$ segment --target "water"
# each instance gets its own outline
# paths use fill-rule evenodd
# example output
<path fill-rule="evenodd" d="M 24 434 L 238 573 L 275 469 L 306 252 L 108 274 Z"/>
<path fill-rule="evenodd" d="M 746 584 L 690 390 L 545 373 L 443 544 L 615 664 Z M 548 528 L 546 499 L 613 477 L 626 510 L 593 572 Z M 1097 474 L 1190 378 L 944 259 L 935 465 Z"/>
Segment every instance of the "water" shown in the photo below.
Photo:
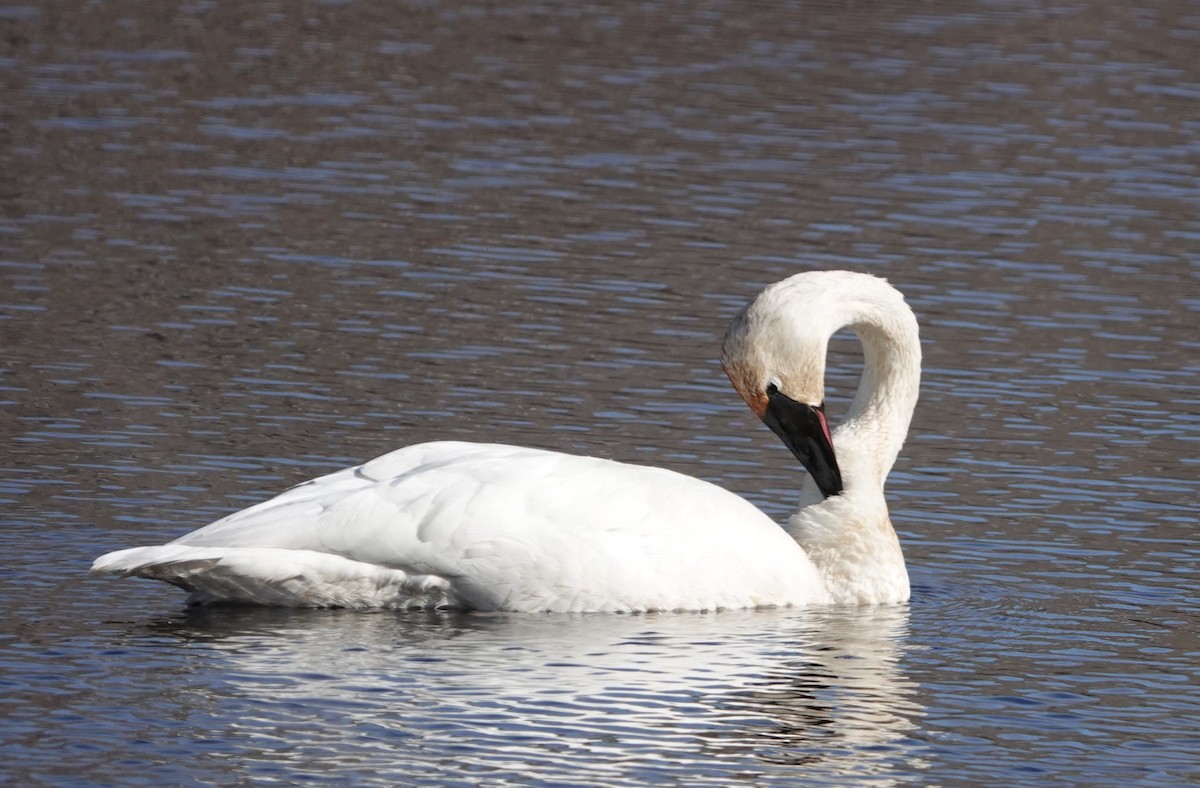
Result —
<path fill-rule="evenodd" d="M 1200 778 L 1197 496 L 1200 143 L 1200 8 L 1183 1 L 1131 8 L 1084 2 L 952 2 L 938 7 L 700 3 L 619 7 L 424 3 L 378 9 L 366 3 L 0 6 L 0 499 L 7 559 L 0 595 L 0 776 L 14 783 L 354 782 L 383 784 L 930 783 L 1176 783 Z M 715 362 L 724 322 L 764 284 L 805 268 L 850 268 L 884 274 L 906 293 L 921 319 L 926 360 L 921 405 L 888 492 L 915 586 L 911 606 L 889 610 L 770 611 L 623 617 L 184 610 L 174 588 L 85 578 L 91 557 L 113 548 L 166 540 L 304 479 L 423 439 L 458 438 L 521 443 L 670 467 L 720 483 L 783 518 L 801 478 L 788 454 L 730 392 Z M 834 342 L 830 413 L 842 413 L 858 367 L 852 341 Z"/>

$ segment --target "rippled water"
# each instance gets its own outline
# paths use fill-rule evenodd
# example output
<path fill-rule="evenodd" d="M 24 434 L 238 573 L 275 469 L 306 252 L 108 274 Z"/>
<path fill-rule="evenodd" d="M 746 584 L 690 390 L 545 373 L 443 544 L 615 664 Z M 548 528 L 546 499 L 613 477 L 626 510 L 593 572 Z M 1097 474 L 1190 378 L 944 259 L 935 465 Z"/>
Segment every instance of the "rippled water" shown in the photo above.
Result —
<path fill-rule="evenodd" d="M 645 3 L 636 6 L 310 3 L 0 5 L 0 505 L 7 560 L 0 596 L 0 781 L 67 783 L 338 781 L 391 784 L 859 783 L 1177 783 L 1200 778 L 1198 510 L 1200 247 L 1200 8 L 1179 0 L 1134 9 L 1097 0 L 1066 4 L 1006 1 L 928 5 Z M 174 588 L 86 579 L 90 558 L 109 549 L 172 538 L 293 483 L 412 442 L 447 437 L 522 443 L 671 467 L 724 484 L 783 518 L 801 478 L 788 454 L 729 391 L 715 360 L 724 323 L 761 285 L 806 268 L 850 268 L 884 274 L 907 294 L 921 321 L 926 362 L 921 405 L 888 493 L 915 587 L 906 608 L 638 616 L 490 616 L 184 609 Z M 852 341 L 835 342 L 830 413 L 843 410 L 858 367 Z"/>

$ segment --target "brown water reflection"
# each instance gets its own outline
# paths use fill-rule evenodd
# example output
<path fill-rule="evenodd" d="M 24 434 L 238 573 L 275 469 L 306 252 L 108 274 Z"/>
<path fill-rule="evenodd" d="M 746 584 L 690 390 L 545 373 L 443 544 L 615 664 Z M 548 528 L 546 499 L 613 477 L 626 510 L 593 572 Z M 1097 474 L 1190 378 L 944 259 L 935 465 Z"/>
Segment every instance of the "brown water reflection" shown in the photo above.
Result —
<path fill-rule="evenodd" d="M 946 780 L 1011 783 L 1032 773 L 1068 780 L 1174 782 L 1194 775 L 1196 701 L 1181 690 L 1195 679 L 1197 342 L 1200 177 L 1200 10 L 1181 0 L 1137 8 L 1089 0 L 1070 3 L 645 3 L 638 6 L 432 3 L 66 3 L 0 7 L 0 497 L 13 574 L 3 593 L 4 762 L 28 780 L 52 761 L 114 780 L 197 752 L 198 730 L 249 713 L 218 661 L 187 662 L 189 651 L 169 636 L 107 658 L 127 626 L 177 608 L 170 589 L 82 581 L 87 560 L 106 549 L 171 537 L 286 485 L 408 443 L 442 437 L 511 441 L 669 466 L 721 482 L 778 515 L 790 507 L 799 472 L 727 389 L 714 359 L 724 322 L 760 285 L 804 267 L 850 267 L 885 274 L 908 294 L 922 321 L 927 363 L 922 404 L 889 490 L 917 590 L 893 675 L 914 693 L 896 753 L 869 760 L 895 781 L 922 779 L 911 753 Z M 170 733 L 154 734 L 162 708 L 137 705 L 145 675 L 197 669 L 197 686 L 230 690 L 172 713 Z M 299 718 L 253 755 L 227 746 L 230 780 L 258 763 L 288 779 L 285 751 L 308 731 Z M 668 757 L 687 729 L 642 727 L 616 712 L 587 735 L 639 742 Z M 687 763 L 696 779 L 794 782 L 796 772 L 759 772 L 714 753 Z M 495 754 L 494 773 L 515 781 L 553 780 L 525 750 Z M 675 779 L 633 752 L 605 777 L 616 783 Z M 833 412 L 853 385 L 853 346 L 837 343 Z M 371 779 L 356 748 L 321 754 L 350 779 Z M 460 755 L 485 770 L 495 739 L 460 733 Z M 62 713 L 76 715 L 53 755 L 37 744 Z M 403 733 L 428 746 L 445 720 L 431 716 Z M 307 703 L 336 720 L 335 698 L 315 690 Z M 835 746 L 784 757 L 832 764 Z M 803 778 L 837 783 L 846 773 L 812 767 Z M 86 686 L 105 686 L 107 701 L 79 701 Z M 395 726 L 365 735 L 394 745 Z M 720 741 L 724 716 L 702 718 Z"/>

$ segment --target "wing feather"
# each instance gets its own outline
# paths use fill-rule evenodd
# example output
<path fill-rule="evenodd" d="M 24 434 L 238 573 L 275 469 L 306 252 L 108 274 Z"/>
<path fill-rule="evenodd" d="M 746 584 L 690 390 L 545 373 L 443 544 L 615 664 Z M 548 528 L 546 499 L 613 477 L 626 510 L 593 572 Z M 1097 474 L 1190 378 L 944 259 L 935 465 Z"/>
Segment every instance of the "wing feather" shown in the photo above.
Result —
<path fill-rule="evenodd" d="M 796 543 L 748 502 L 716 486 L 668 470 L 517 447 L 442 441 L 410 447 L 292 488 L 270 500 L 231 515 L 163 547 L 198 549 L 189 559 L 209 557 L 201 548 L 269 549 L 325 556 L 410 577 L 439 578 L 450 585 L 449 596 L 473 607 L 492 609 L 655 609 L 671 598 L 675 607 L 706 608 L 732 587 L 746 586 L 744 605 L 778 603 L 810 562 Z M 305 558 L 304 565 L 313 571 L 343 571 L 339 566 Z M 226 570 L 235 559 L 225 552 Z"/>

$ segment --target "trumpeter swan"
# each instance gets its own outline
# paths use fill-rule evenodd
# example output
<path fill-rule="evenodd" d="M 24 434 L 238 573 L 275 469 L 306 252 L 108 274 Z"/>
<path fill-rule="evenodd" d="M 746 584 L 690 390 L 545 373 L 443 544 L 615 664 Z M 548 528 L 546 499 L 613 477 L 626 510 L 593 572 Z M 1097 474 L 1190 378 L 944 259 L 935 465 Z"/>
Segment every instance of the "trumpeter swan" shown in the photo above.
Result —
<path fill-rule="evenodd" d="M 91 573 L 159 579 L 190 591 L 189 603 L 230 602 L 312 607 L 457 607 L 480 610 L 541 611 L 623 611 L 690 610 L 840 603 L 901 603 L 909 598 L 908 574 L 884 498 L 883 484 L 902 446 L 918 394 L 921 356 L 916 319 L 898 291 L 878 277 L 852 272 L 804 272 L 769 286 L 735 318 L 722 343 L 722 365 L 738 393 L 809 471 L 796 513 L 781 527 L 744 499 L 717 486 L 673 471 L 528 448 L 459 442 L 417 444 L 302 484 L 164 545 L 124 549 L 96 558 Z M 850 327 L 864 347 L 864 372 L 845 421 L 831 432 L 824 415 L 824 374 L 828 340 L 842 327 Z"/>

